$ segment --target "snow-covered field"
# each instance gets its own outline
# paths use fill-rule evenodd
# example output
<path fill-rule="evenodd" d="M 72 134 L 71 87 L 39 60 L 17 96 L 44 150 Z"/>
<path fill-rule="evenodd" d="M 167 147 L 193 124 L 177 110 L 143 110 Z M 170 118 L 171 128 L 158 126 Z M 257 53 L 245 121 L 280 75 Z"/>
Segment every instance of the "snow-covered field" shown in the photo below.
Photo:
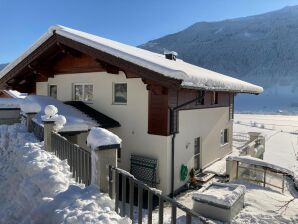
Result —
<path fill-rule="evenodd" d="M 4 125 L 0 125 L 0 223 L 7 223 L 11 224 L 16 223 L 71 223 L 130 223 L 129 218 L 122 218 L 113 211 L 114 202 L 105 194 L 101 193 L 95 186 L 85 187 L 74 182 L 66 161 L 62 161 L 54 155 L 43 150 L 43 145 L 30 133 L 26 132 L 24 126 L 20 124 L 10 126 Z"/>
<path fill-rule="evenodd" d="M 298 116 L 268 115 L 244 114 L 236 114 L 234 120 L 234 132 L 241 132 L 246 133 L 252 131 L 261 132 L 265 137 L 266 141 L 265 145 L 266 149 L 264 156 L 264 161 L 289 169 L 293 171 L 297 170 L 298 164 L 297 158 L 298 152 Z M 293 182 L 289 177 L 286 181 L 285 192 L 283 193 L 266 188 L 259 187 L 259 186 L 242 181 L 237 180 L 235 183 L 246 185 L 245 208 L 233 219 L 232 223 L 239 224 L 247 223 L 266 224 L 293 223 L 298 223 L 298 192 L 294 187 Z M 192 199 L 193 191 L 189 191 L 177 197 L 177 200 L 186 206 L 192 209 Z M 222 160 L 217 162 L 213 167 L 214 169 L 225 168 L 224 160 Z M 233 154 L 238 154 L 235 146 Z M 210 220 L 211 224 L 214 221 Z"/>
<path fill-rule="evenodd" d="M 265 147 L 264 161 L 272 163 L 288 169 L 293 170 L 297 167 L 298 163 L 298 116 L 272 115 L 264 115 L 242 114 L 236 114 L 234 120 L 234 132 L 242 132 L 246 133 L 252 131 L 260 132 L 264 135 L 266 140 Z"/>

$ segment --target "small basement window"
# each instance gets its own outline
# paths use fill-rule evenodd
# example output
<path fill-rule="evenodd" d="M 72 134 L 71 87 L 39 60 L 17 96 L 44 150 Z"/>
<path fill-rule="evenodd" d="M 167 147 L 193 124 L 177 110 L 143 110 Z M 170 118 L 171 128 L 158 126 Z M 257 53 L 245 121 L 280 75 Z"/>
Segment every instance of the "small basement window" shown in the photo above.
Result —
<path fill-rule="evenodd" d="M 91 84 L 74 84 L 73 91 L 73 97 L 75 101 L 93 102 L 93 85 Z"/>
<path fill-rule="evenodd" d="M 127 83 L 113 83 L 113 104 L 127 104 Z"/>
<path fill-rule="evenodd" d="M 220 139 L 221 145 L 227 144 L 229 140 L 228 139 L 229 136 L 227 135 L 229 135 L 228 130 L 227 128 L 223 130 L 221 130 L 221 134 Z"/>
<path fill-rule="evenodd" d="M 48 88 L 48 96 L 50 96 L 56 99 L 57 99 L 57 85 L 49 85 Z"/>

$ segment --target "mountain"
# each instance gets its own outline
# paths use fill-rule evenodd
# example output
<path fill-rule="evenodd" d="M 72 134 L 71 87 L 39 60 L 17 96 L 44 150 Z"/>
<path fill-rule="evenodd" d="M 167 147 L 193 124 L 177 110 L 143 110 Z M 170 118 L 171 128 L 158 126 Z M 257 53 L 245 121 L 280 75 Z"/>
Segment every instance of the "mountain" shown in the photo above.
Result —
<path fill-rule="evenodd" d="M 7 64 L 0 64 L 0 72 L 3 68 L 4 70 L 4 66 L 5 67 L 9 64 L 5 63 Z"/>
<path fill-rule="evenodd" d="M 179 58 L 190 63 L 263 86 L 266 91 L 258 97 L 244 96 L 240 98 L 237 109 L 242 110 L 262 110 L 266 111 L 279 110 L 298 111 L 298 6 L 291 6 L 275 11 L 259 15 L 214 22 L 199 22 L 177 33 L 171 34 L 158 39 L 147 42 L 139 47 L 155 52 L 162 53 L 166 50 L 176 51 Z"/>

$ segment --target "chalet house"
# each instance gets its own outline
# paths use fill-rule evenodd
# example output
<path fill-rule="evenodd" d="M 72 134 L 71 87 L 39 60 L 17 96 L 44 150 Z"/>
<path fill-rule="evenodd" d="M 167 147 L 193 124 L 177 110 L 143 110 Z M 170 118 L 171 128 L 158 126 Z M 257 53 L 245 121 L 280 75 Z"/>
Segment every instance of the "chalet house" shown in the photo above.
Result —
<path fill-rule="evenodd" d="M 230 153 L 232 149 L 233 115 L 234 109 L 234 96 L 238 93 L 258 94 L 264 91 L 261 87 L 190 64 L 176 58 L 176 54 L 169 52 L 163 55 L 134 47 L 76 30 L 61 26 L 53 26 L 30 48 L 22 55 L 0 72 L 0 89 L 12 89 L 33 94 L 51 96 L 61 101 L 74 104 L 79 101 L 115 120 L 119 125 L 107 127 L 111 131 L 123 139 L 118 166 L 135 174 L 141 179 L 149 184 L 162 190 L 164 194 L 171 194 L 185 184 L 187 180 L 184 174 L 192 168 L 199 172 L 217 160 Z M 154 167 L 156 162 L 156 173 L 147 173 L 146 167 Z"/>

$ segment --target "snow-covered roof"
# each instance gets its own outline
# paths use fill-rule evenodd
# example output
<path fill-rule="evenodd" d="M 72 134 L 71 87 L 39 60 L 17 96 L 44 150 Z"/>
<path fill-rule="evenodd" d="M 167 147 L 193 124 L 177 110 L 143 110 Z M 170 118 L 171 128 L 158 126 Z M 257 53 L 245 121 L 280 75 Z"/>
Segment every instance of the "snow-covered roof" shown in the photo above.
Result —
<path fill-rule="evenodd" d="M 83 113 L 71 106 L 67 105 L 60 101 L 48 96 L 40 96 L 30 95 L 23 101 L 30 101 L 39 104 L 41 108 L 40 112 L 38 113 L 36 117 L 36 121 L 41 124 L 42 124 L 42 117 L 44 114 L 44 110 L 46 106 L 50 105 L 54 105 L 58 109 L 58 113 L 66 117 L 67 121 L 65 125 L 60 131 L 61 132 L 76 131 L 86 131 L 93 127 L 98 126 L 97 122 L 92 119 Z"/>
<path fill-rule="evenodd" d="M 228 155 L 227 160 L 233 160 L 249 164 L 259 166 L 265 167 L 276 171 L 279 172 L 287 174 L 293 176 L 293 171 L 290 170 L 280 166 L 270 163 L 260 159 L 249 156 L 229 156 Z"/>
<path fill-rule="evenodd" d="M 13 62 L 4 68 L 0 73 L 0 79 L 25 58 L 55 33 L 62 36 L 104 52 L 153 71 L 163 75 L 163 76 L 181 81 L 181 87 L 186 88 L 212 90 L 238 92 L 259 94 L 259 93 L 263 92 L 263 88 L 259 86 L 224 75 L 190 64 L 178 59 L 177 61 L 166 59 L 164 55 L 151 52 L 150 51 L 131 46 L 107 39 L 94 35 L 58 25 L 49 28 L 48 32 L 43 35 L 37 42 L 22 55 Z"/>
<path fill-rule="evenodd" d="M 246 190 L 245 186 L 236 184 L 224 183 L 217 183 L 215 182 L 201 189 L 197 192 L 193 194 L 193 200 L 196 200 L 202 202 L 211 203 L 227 207 L 231 207 L 240 197 L 244 195 Z"/>
<path fill-rule="evenodd" d="M 97 127 L 93 127 L 90 131 L 87 138 L 87 145 L 91 147 L 94 150 L 96 150 L 96 148 L 103 146 L 120 145 L 122 141 L 118 136 L 111 132 L 103 128 Z"/>
<path fill-rule="evenodd" d="M 4 90 L 4 92 L 13 98 L 19 98 L 23 99 L 26 98 L 28 94 L 26 93 L 21 93 L 15 90 Z"/>

